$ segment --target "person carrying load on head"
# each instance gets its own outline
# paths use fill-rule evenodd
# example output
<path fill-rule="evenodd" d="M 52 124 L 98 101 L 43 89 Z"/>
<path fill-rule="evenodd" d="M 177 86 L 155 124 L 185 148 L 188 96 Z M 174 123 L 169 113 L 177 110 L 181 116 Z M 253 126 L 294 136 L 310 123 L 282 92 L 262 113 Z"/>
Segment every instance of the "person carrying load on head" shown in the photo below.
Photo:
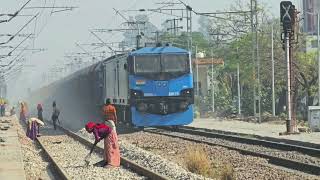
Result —
<path fill-rule="evenodd" d="M 27 122 L 27 129 L 26 136 L 33 140 L 35 140 L 36 136 L 37 138 L 38 130 L 39 126 L 42 125 L 43 127 L 44 123 L 42 121 L 36 118 L 30 118 Z"/>
<path fill-rule="evenodd" d="M 117 118 L 116 109 L 111 103 L 110 99 L 107 99 L 104 106 L 103 107 L 102 112 L 105 123 L 107 125 L 112 128 L 112 129 L 116 131 L 116 126 L 115 126 L 117 122 Z"/>
<path fill-rule="evenodd" d="M 105 162 L 104 167 L 108 168 L 111 167 L 119 167 L 120 165 L 120 153 L 117 134 L 116 134 L 115 130 L 108 126 L 104 124 L 97 124 L 93 122 L 88 122 L 85 126 L 86 131 L 89 133 L 93 133 L 94 137 L 95 137 L 95 141 L 89 153 L 85 158 L 85 160 L 88 164 L 88 159 L 89 159 L 93 150 L 97 143 L 104 139 L 104 158 Z"/>

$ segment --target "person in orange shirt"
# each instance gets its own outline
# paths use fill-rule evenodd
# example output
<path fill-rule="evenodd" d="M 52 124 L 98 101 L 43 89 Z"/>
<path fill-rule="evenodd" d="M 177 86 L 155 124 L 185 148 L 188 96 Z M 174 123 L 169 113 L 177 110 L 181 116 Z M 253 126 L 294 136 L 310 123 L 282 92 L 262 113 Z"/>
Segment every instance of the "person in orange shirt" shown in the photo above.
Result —
<path fill-rule="evenodd" d="M 20 110 L 20 120 L 24 122 L 27 122 L 27 108 L 26 103 L 22 102 L 19 104 L 21 105 Z"/>
<path fill-rule="evenodd" d="M 116 126 L 115 126 L 117 122 L 116 108 L 111 104 L 110 99 L 107 99 L 105 105 L 103 107 L 102 111 L 104 120 L 106 125 L 107 125 L 112 128 L 112 129 L 116 131 Z"/>

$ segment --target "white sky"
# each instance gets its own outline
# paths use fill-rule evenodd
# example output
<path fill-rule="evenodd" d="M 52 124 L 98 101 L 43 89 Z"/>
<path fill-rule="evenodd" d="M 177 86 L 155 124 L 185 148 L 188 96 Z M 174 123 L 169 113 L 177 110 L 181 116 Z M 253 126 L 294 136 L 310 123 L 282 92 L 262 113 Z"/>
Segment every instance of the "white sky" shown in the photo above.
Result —
<path fill-rule="evenodd" d="M 20 14 L 29 15 L 40 11 L 40 17 L 29 25 L 20 33 L 33 33 L 36 28 L 36 35 L 41 31 L 35 41 L 27 41 L 20 47 L 31 46 L 28 48 L 45 48 L 46 51 L 34 54 L 28 53 L 26 57 L 27 61 L 26 64 L 36 64 L 36 68 L 26 68 L 24 76 L 26 83 L 29 87 L 31 83 L 40 82 L 40 73 L 48 71 L 48 67 L 51 66 L 59 61 L 64 62 L 71 60 L 64 58 L 64 54 L 68 52 L 83 52 L 75 44 L 76 42 L 80 43 L 86 43 L 99 42 L 89 33 L 88 29 L 99 28 L 118 28 L 120 23 L 124 21 L 120 16 L 115 14 L 114 8 L 121 10 L 130 9 L 151 8 L 155 8 L 155 3 L 161 1 L 157 0 L 31 0 L 27 7 L 36 6 L 52 6 L 54 2 L 56 6 L 70 5 L 80 7 L 71 11 L 57 13 L 50 15 L 51 9 L 43 10 L 40 9 L 24 10 Z M 194 9 L 199 12 L 209 12 L 222 11 L 228 8 L 236 0 L 183 0 L 187 3 Z M 0 23 L 0 34 L 14 33 L 28 21 L 32 17 L 17 17 L 9 23 Z M 0 14 L 5 13 L 13 13 L 28 0 L 1 0 L 0 5 Z M 266 4 L 274 16 L 279 16 L 279 0 L 258 0 L 258 2 Z M 158 26 L 164 21 L 170 17 L 148 12 L 151 22 Z M 112 34 L 99 34 L 103 38 L 105 42 L 112 42 L 121 40 L 122 36 L 118 33 Z M 15 46 L 24 38 L 15 38 L 9 45 Z M 294 0 L 293 2 L 299 9 L 301 6 L 301 0 Z M 197 21 L 197 17 L 195 17 L 193 29 L 197 30 L 199 27 Z M 0 55 L 7 54 L 9 50 L 0 48 Z M 1 64 L 5 64 L 13 58 L 2 59 Z M 6 41 L 8 37 L 0 37 L 0 42 Z M 123 12 L 125 16 L 134 15 L 134 12 L 128 13 Z M 0 20 L 6 18 L 0 16 Z M 12 54 L 18 53 L 18 51 Z"/>

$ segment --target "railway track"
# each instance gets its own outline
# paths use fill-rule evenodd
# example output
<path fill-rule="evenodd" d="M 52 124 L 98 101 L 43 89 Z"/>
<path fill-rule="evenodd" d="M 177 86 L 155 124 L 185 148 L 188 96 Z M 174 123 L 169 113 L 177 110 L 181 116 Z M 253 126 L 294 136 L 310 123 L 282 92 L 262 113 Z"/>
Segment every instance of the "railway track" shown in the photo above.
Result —
<path fill-rule="evenodd" d="M 257 139 L 242 137 L 234 135 L 221 134 L 217 133 L 207 132 L 193 128 L 186 128 L 182 128 L 176 129 L 167 128 L 145 129 L 144 131 L 149 133 L 153 133 L 181 139 L 198 143 L 202 143 L 214 146 L 219 146 L 224 147 L 231 150 L 235 150 L 245 155 L 255 156 L 267 159 L 270 164 L 272 164 L 314 175 L 320 175 L 320 161 L 319 156 L 320 150 L 315 148 L 305 147 L 294 145 Z"/>
<path fill-rule="evenodd" d="M 37 140 L 44 151 L 46 155 L 51 162 L 55 170 L 54 172 L 58 175 L 58 179 L 104 179 L 108 177 L 110 178 L 123 179 L 150 179 L 163 180 L 168 178 L 156 173 L 137 164 L 125 158 L 121 157 L 121 168 L 112 168 L 111 171 L 103 168 L 97 163 L 89 166 L 85 164 L 84 159 L 85 156 L 88 152 L 88 148 L 92 147 L 92 143 L 76 134 L 62 127 L 59 127 L 60 130 L 55 131 L 50 128 L 43 129 L 40 131 L 44 132 L 43 136 L 37 138 Z M 92 154 L 92 158 L 94 161 L 98 161 L 102 159 L 102 155 L 103 149 L 97 146 L 94 153 Z"/>
<path fill-rule="evenodd" d="M 183 127 L 178 129 L 179 132 L 183 132 L 198 135 L 215 138 L 221 138 L 232 141 L 235 141 L 248 144 L 257 145 L 261 145 L 263 146 L 281 150 L 302 152 L 301 153 L 320 158 L 320 144 L 316 144 L 307 142 L 296 141 L 292 140 L 272 138 L 270 137 L 265 137 L 254 135 L 238 133 L 229 132 L 209 129 L 203 128 L 187 127 Z"/>

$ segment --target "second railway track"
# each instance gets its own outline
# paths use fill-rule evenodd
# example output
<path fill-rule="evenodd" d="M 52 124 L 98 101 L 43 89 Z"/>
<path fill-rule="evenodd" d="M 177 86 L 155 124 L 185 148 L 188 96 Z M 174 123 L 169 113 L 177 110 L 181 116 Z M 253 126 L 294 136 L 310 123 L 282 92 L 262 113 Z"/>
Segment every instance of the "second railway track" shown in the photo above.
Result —
<path fill-rule="evenodd" d="M 261 157 L 267 159 L 268 159 L 269 163 L 310 174 L 315 175 L 320 175 L 320 159 L 318 158 L 319 154 L 315 153 L 320 149 L 311 148 L 312 150 L 309 154 L 314 156 L 305 155 L 303 152 L 306 152 L 309 147 L 304 148 L 295 146 L 292 147 L 287 144 L 283 144 L 276 147 L 275 144 L 269 144 L 268 148 L 268 142 L 264 141 L 259 144 L 258 145 L 258 141 L 250 141 L 250 137 L 246 142 L 244 137 L 239 137 L 239 139 L 235 136 L 230 137 L 230 135 L 216 134 L 218 133 L 213 134 L 209 132 L 197 131 L 199 130 L 188 128 L 180 128 L 175 130 L 167 128 L 163 128 L 159 129 L 145 129 L 145 132 L 153 133 L 186 140 L 191 141 L 198 143 L 202 143 L 215 146 L 219 146 L 234 150 L 246 155 Z M 292 150 L 300 150 L 300 152 L 294 151 Z"/>

